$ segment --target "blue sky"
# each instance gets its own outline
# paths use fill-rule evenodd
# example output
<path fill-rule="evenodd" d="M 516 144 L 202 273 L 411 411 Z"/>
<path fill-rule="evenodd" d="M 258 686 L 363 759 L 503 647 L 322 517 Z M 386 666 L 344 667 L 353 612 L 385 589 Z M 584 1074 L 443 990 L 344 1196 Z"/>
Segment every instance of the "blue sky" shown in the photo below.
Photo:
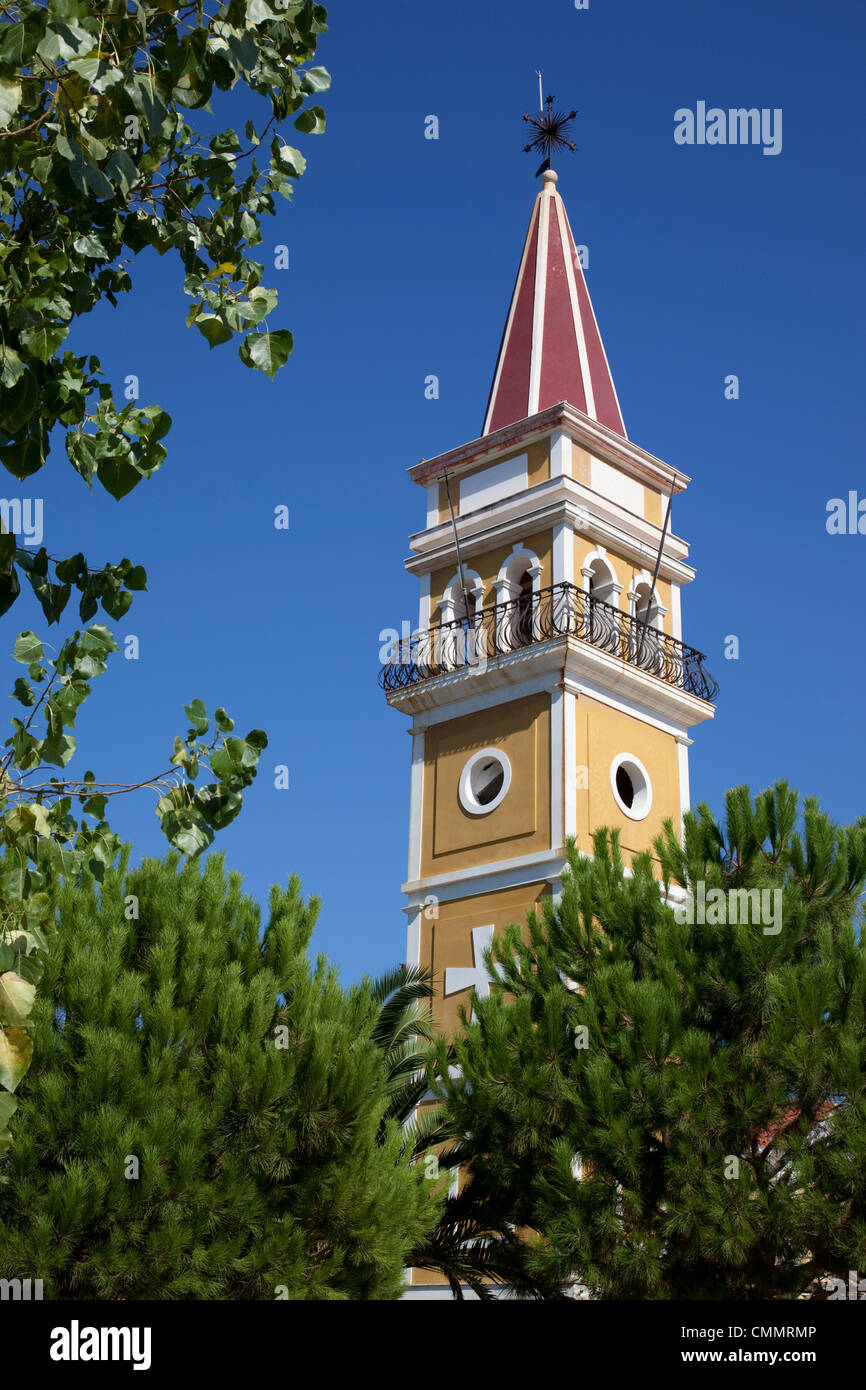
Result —
<path fill-rule="evenodd" d="M 559 158 L 560 186 L 578 242 L 589 246 L 588 281 L 631 439 L 693 477 L 673 513 L 674 531 L 690 540 L 698 580 L 684 592 L 684 639 L 704 651 L 721 687 L 716 721 L 698 728 L 691 756 L 692 796 L 720 807 L 725 788 L 746 780 L 756 789 L 784 776 L 841 821 L 863 813 L 863 595 L 866 537 L 826 534 L 827 500 L 866 488 L 860 422 L 863 392 L 862 227 L 864 223 L 862 77 L 866 8 L 857 0 L 821 7 L 803 0 L 732 0 L 720 7 L 688 0 L 595 0 L 582 12 L 569 0 L 360 4 L 334 3 L 317 60 L 333 73 L 324 137 L 291 137 L 310 159 L 294 197 L 265 228 L 264 260 L 278 243 L 290 247 L 290 269 L 265 275 L 282 293 L 272 325 L 292 328 L 297 347 L 273 383 L 186 328 L 180 267 L 149 253 L 137 259 L 134 294 L 77 325 L 71 346 L 99 353 L 119 396 L 128 373 L 140 377 L 142 403 L 158 402 L 174 417 L 166 465 L 122 503 L 86 488 L 57 447 L 41 478 L 47 549 L 56 556 L 82 549 L 95 561 L 127 555 L 146 566 L 150 583 L 116 631 L 140 637 L 140 660 L 116 658 L 79 717 L 77 773 L 91 766 L 100 780 L 137 780 L 165 766 L 189 698 L 226 706 L 242 728 L 264 727 L 271 743 L 241 818 L 217 841 L 257 897 L 293 871 L 324 901 L 316 940 L 351 980 L 401 960 L 406 940 L 400 885 L 406 873 L 410 746 L 404 718 L 388 708 L 376 683 L 379 630 L 416 617 L 417 585 L 401 569 L 409 533 L 424 526 L 424 497 L 404 469 L 477 436 L 536 182 L 521 115 L 537 103 L 536 67 L 562 107 L 577 106 L 577 153 Z M 674 112 L 703 100 L 710 106 L 783 109 L 783 151 L 674 144 Z M 113 826 L 143 854 L 164 851 L 150 796 L 141 792 L 114 803 Z M 25 599 L 4 620 L 7 650 L 21 627 L 45 627 Z M 216 114 L 238 129 L 261 108 L 230 96 Z M 290 790 L 274 789 L 273 765 L 289 765 Z M 273 529 L 276 505 L 290 507 L 290 531 Z M 725 376 L 739 376 L 740 400 L 724 399 Z M 427 374 L 440 376 L 440 399 L 424 399 Z M 439 141 L 424 140 L 425 116 L 439 117 Z M 723 657 L 728 634 L 740 638 L 739 660 Z"/>

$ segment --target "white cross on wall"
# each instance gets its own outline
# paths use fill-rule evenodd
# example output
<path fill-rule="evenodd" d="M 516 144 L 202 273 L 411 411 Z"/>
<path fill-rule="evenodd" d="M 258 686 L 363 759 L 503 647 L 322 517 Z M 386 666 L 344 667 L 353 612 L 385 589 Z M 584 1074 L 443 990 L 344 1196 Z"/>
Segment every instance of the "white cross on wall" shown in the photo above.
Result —
<path fill-rule="evenodd" d="M 473 959 L 475 963 L 473 967 L 456 967 L 446 968 L 444 992 L 446 996 L 468 989 L 473 987 L 478 998 L 487 998 L 490 990 L 490 983 L 493 977 L 484 963 L 484 952 L 490 948 L 494 934 L 494 925 L 488 925 L 472 929 Z M 504 977 L 504 967 L 498 963 L 494 965 L 494 975 L 500 979 Z M 471 1018 L 475 1018 L 474 1008 Z"/>

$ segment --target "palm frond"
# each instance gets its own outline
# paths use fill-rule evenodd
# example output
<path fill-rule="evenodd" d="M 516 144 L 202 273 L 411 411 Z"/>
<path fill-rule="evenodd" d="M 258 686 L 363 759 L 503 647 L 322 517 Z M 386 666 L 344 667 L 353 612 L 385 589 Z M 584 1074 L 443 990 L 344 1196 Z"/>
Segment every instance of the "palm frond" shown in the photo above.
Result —
<path fill-rule="evenodd" d="M 386 1051 L 397 1038 L 415 1025 L 415 1031 L 427 1032 L 432 1027 L 430 1002 L 434 992 L 434 974 L 426 968 L 405 966 L 374 983 L 374 997 L 380 1000 L 379 1012 L 372 1033 L 373 1042 Z"/>

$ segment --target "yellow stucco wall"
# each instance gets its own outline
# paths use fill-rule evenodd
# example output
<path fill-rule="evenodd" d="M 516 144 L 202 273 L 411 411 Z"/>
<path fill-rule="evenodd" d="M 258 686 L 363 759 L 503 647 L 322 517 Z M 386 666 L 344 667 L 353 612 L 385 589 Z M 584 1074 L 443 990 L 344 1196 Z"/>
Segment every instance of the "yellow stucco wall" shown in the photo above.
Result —
<path fill-rule="evenodd" d="M 550 696 L 538 694 L 432 726 L 426 732 L 423 796 L 422 877 L 445 873 L 548 849 L 550 833 Z M 487 746 L 503 750 L 510 760 L 512 772 L 510 788 L 502 803 L 487 814 L 473 815 L 464 810 L 458 796 L 459 777 L 470 756 Z"/>
<path fill-rule="evenodd" d="M 589 487 L 591 476 L 591 457 L 589 453 L 578 445 L 571 442 L 571 476 L 577 481 Z"/>
<path fill-rule="evenodd" d="M 654 837 L 661 832 L 664 820 L 670 817 L 678 829 L 680 822 L 680 800 L 678 746 L 673 736 L 582 694 L 576 701 L 576 755 L 578 767 L 586 767 L 587 775 L 579 779 L 577 796 L 578 848 L 586 853 L 592 850 L 591 831 L 604 826 L 619 830 L 623 849 L 630 854 L 651 849 Z M 646 819 L 637 821 L 625 815 L 614 798 L 610 778 L 610 769 L 615 756 L 625 752 L 633 754 L 646 768 L 652 787 L 652 803 Z"/>
<path fill-rule="evenodd" d="M 661 494 L 658 490 L 645 486 L 644 490 L 645 504 L 645 516 L 647 520 L 657 525 L 662 526 L 664 512 Z M 665 499 L 665 509 L 667 504 L 667 499 Z"/>
<path fill-rule="evenodd" d="M 438 904 L 438 917 L 428 920 L 422 915 L 420 963 L 433 970 L 436 976 L 436 993 L 433 1004 L 434 1017 L 438 1027 L 450 1035 L 458 1026 L 458 1009 L 461 1005 L 469 1012 L 471 993 L 469 989 L 444 997 L 444 972 L 446 968 L 474 966 L 471 932 L 474 928 L 493 925 L 497 935 L 512 923 L 525 924 L 528 913 L 545 897 L 550 896 L 551 888 L 548 882 L 539 882 Z"/>
<path fill-rule="evenodd" d="M 513 922 L 524 926 L 529 912 L 551 893 L 551 885 L 544 881 L 439 904 L 434 918 L 422 915 L 420 963 L 433 970 L 436 976 L 433 1010 L 437 1027 L 451 1036 L 459 1026 L 458 1010 L 461 1005 L 469 1014 L 471 993 L 469 989 L 444 997 L 444 972 L 447 967 L 474 966 L 471 932 L 476 927 L 493 925 L 497 935 Z M 411 1278 L 412 1285 L 439 1285 L 445 1282 L 440 1272 L 414 1269 Z M 465 1183 L 464 1168 L 460 1173 L 460 1187 Z"/>

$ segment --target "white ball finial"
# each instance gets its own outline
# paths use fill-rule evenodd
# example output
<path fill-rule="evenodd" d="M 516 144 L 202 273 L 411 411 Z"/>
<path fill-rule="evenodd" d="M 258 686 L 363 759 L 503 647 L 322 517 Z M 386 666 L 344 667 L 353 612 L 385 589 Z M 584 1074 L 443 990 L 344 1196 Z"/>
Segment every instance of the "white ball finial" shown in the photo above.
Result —
<path fill-rule="evenodd" d="M 558 174 L 552 169 L 544 170 L 543 177 L 543 182 L 546 184 L 555 185 L 558 180 Z"/>

